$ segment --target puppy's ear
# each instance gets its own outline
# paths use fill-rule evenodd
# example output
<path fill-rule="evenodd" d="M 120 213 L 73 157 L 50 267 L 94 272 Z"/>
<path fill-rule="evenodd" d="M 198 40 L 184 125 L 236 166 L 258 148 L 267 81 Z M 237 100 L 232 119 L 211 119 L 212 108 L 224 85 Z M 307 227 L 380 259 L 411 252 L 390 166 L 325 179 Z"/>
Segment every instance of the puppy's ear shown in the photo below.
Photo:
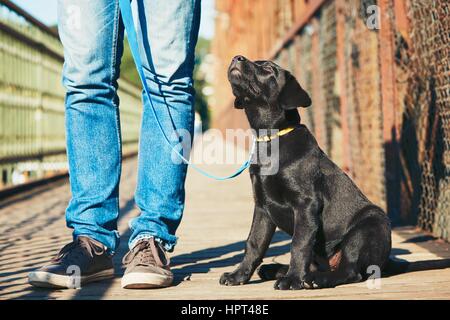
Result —
<path fill-rule="evenodd" d="M 243 109 L 244 107 L 243 100 L 240 98 L 236 97 L 235 102 L 234 100 L 234 105 L 235 109 Z"/>
<path fill-rule="evenodd" d="M 287 72 L 286 78 L 286 82 L 278 98 L 278 100 L 282 108 L 287 110 L 296 108 L 301 107 L 309 107 L 312 103 L 310 98 L 308 94 L 300 85 L 293 75 Z"/>

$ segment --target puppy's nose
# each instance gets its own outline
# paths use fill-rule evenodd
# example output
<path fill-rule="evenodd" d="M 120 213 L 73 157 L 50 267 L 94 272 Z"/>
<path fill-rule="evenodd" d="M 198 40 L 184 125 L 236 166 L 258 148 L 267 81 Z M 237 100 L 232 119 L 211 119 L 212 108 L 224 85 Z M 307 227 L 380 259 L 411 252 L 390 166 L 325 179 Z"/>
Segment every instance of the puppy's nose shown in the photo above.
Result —
<path fill-rule="evenodd" d="M 241 62 L 246 60 L 246 59 L 245 57 L 241 55 L 238 55 L 234 57 L 233 60 L 235 62 L 239 61 Z"/>

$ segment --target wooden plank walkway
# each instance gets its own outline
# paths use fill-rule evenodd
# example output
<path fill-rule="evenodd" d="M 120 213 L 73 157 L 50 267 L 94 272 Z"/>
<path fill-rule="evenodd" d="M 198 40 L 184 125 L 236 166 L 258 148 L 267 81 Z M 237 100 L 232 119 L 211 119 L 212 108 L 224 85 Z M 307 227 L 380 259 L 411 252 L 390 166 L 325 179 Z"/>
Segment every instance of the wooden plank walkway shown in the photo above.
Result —
<path fill-rule="evenodd" d="M 120 286 L 120 277 L 123 272 L 120 261 L 126 250 L 127 238 L 129 234 L 127 223 L 129 219 L 136 216 L 138 212 L 134 205 L 133 194 L 135 187 L 136 160 L 125 161 L 121 189 L 121 215 L 118 228 L 122 236 L 121 248 L 115 258 L 116 276 L 115 280 L 86 285 L 81 290 L 58 290 L 36 289 L 27 285 L 26 274 L 45 263 L 66 243 L 71 239 L 70 232 L 65 226 L 64 211 L 70 196 L 67 182 L 48 188 L 44 188 L 0 204 L 0 299 L 423 299 L 450 299 L 450 269 L 423 271 L 382 278 L 381 289 L 369 289 L 365 283 L 341 286 L 336 288 L 310 291 L 274 291 L 272 282 L 261 282 L 255 275 L 249 285 L 234 287 L 219 286 L 218 279 L 223 272 L 233 270 L 241 259 L 252 216 L 252 203 L 251 186 L 247 173 L 232 181 L 222 182 L 212 181 L 191 170 L 188 176 L 187 189 L 187 204 L 184 218 L 179 230 L 179 243 L 172 256 L 173 268 L 176 278 L 175 287 L 155 290 L 123 290 Z M 402 228 L 393 233 L 393 257 L 411 261 L 433 260 L 450 257 L 449 244 L 434 240 L 429 236 L 417 233 L 411 228 Z M 264 262 L 288 262 L 289 239 L 279 231 L 275 238 Z M 229 165 L 210 165 L 207 169 L 219 174 L 225 174 L 233 170 Z"/>

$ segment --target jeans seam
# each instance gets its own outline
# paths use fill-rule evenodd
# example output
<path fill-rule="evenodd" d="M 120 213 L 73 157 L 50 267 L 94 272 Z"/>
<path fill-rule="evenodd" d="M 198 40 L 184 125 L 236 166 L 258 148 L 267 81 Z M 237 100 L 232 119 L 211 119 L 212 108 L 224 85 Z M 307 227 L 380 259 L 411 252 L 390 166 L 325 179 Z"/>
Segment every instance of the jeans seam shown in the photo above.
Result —
<path fill-rule="evenodd" d="M 201 4 L 200 6 L 201 1 L 193 0 L 194 4 L 194 7 L 191 13 L 192 15 L 191 19 L 195 22 L 195 26 L 193 22 L 192 24 L 188 40 L 188 44 L 189 54 L 194 56 L 192 58 L 195 62 L 195 45 L 198 40 L 198 30 L 200 26 L 200 18 L 198 17 L 201 13 Z M 185 74 L 189 74 L 190 78 L 189 82 L 191 87 L 194 88 L 193 73 L 193 68 L 188 70 L 189 64 L 185 63 L 184 67 L 185 71 Z M 192 104 L 192 108 L 195 109 L 193 102 Z M 195 95 L 195 91 L 194 89 L 193 95 Z M 194 102 L 195 100 L 195 96 L 193 96 Z M 198 14 L 197 9 L 199 12 Z M 193 45 L 194 42 L 194 47 Z"/>
<path fill-rule="evenodd" d="M 115 17 L 113 33 L 113 40 L 111 56 L 112 56 L 110 85 L 114 88 L 113 82 L 117 75 L 117 56 L 118 44 L 119 32 L 120 16 L 120 12 L 119 1 L 115 1 Z M 117 92 L 117 88 L 115 94 L 112 98 L 112 102 L 116 107 L 116 127 L 117 141 L 119 157 L 119 170 L 117 180 L 116 182 L 117 190 L 116 206 L 118 216 L 120 213 L 119 188 L 120 179 L 122 172 L 121 166 L 122 160 L 122 152 L 121 133 L 120 124 L 119 103 L 115 103 Z M 118 233 L 116 230 L 116 236 Z"/>
<path fill-rule="evenodd" d="M 113 40 L 111 56 L 112 56 L 111 71 L 110 85 L 112 86 L 114 81 L 115 76 L 116 78 L 117 55 L 118 33 L 120 17 L 120 9 L 118 0 L 116 0 L 115 3 L 115 13 L 114 17 L 115 19 L 114 23 L 113 36 Z M 112 99 L 113 105 L 114 103 L 114 97 L 115 99 L 114 95 Z"/>

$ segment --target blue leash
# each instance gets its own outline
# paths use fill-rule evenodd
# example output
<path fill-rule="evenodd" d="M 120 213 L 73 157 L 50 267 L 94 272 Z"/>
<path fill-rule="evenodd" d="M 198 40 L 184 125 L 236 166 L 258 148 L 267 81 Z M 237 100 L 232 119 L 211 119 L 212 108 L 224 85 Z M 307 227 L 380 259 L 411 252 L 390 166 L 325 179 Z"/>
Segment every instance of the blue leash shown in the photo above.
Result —
<path fill-rule="evenodd" d="M 137 36 L 134 24 L 130 0 L 119 0 L 119 4 L 125 29 L 126 29 L 130 48 L 145 92 L 150 103 L 153 114 L 165 141 L 170 147 L 183 161 L 201 174 L 209 178 L 222 181 L 234 178 L 238 176 L 250 166 L 256 145 L 256 139 L 254 139 L 251 151 L 248 159 L 237 171 L 230 175 L 223 177 L 216 176 L 205 171 L 193 164 L 178 151 L 174 147 L 169 140 L 161 124 L 152 101 L 150 91 L 146 82 L 142 63 L 139 52 Z"/>

